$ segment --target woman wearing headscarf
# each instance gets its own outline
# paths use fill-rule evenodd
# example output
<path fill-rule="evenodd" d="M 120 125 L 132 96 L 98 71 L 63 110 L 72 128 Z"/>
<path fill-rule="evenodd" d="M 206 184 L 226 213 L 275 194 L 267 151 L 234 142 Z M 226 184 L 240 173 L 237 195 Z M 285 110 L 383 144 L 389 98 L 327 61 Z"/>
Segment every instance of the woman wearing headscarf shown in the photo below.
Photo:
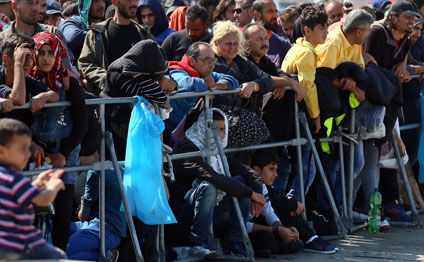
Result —
<path fill-rule="evenodd" d="M 80 143 L 88 128 L 88 123 L 83 92 L 78 80 L 67 70 L 62 60 L 68 56 L 62 40 L 57 34 L 46 32 L 42 32 L 35 35 L 33 38 L 35 42 L 35 65 L 30 75 L 44 83 L 52 90 L 58 93 L 60 101 L 71 101 L 71 107 L 56 107 L 43 109 L 34 113 L 32 126 L 33 134 L 33 138 L 38 145 L 42 147 L 42 153 L 49 157 L 54 168 L 58 168 L 66 166 L 75 166 L 79 165 L 79 161 Z M 65 191 L 60 191 L 57 196 L 54 203 L 55 213 L 53 220 L 53 229 L 52 236 L 53 244 L 65 251 L 69 235 L 72 212 L 72 204 L 75 182 L 78 172 L 67 172 L 61 177 L 66 187 Z"/>

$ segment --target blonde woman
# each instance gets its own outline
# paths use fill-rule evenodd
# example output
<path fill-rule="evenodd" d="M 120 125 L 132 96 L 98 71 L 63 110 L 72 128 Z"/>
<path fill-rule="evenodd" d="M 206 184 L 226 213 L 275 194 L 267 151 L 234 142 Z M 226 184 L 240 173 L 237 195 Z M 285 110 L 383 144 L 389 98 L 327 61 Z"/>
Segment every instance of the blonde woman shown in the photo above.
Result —
<path fill-rule="evenodd" d="M 259 111 L 258 98 L 264 94 L 273 91 L 273 81 L 270 76 L 262 71 L 253 63 L 244 57 L 240 56 L 242 55 L 241 42 L 242 42 L 241 35 L 236 25 L 229 21 L 218 21 L 214 27 L 214 35 L 211 41 L 211 44 L 218 59 L 218 62 L 215 67 L 214 71 L 220 73 L 228 74 L 234 77 L 239 81 L 241 90 L 239 97 L 250 100 L 233 99 L 233 101 L 222 102 L 226 104 L 230 104 L 234 106 L 243 107 L 253 112 L 258 113 Z"/>

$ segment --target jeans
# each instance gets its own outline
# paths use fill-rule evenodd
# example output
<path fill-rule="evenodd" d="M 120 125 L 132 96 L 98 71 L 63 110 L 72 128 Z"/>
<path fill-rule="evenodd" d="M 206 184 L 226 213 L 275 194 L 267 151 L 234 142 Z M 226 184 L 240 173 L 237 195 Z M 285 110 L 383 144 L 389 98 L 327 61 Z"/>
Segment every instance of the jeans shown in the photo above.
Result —
<path fill-rule="evenodd" d="M 316 172 L 315 162 L 312 153 L 311 147 L 308 143 L 302 146 L 302 161 L 303 171 L 304 189 L 305 195 L 306 195 L 315 178 Z M 293 170 L 295 175 L 290 189 L 295 191 L 292 191 L 293 198 L 300 201 L 300 187 L 298 169 L 297 164 L 293 166 Z"/>
<path fill-rule="evenodd" d="M 418 149 L 420 137 L 421 128 L 417 128 L 415 129 L 402 131 L 401 134 L 402 141 L 404 142 L 408 154 L 410 166 L 413 166 L 417 161 Z M 405 99 L 404 102 L 403 107 L 404 123 L 401 124 L 413 124 L 421 122 L 420 105 L 420 98 L 416 99 Z"/>
<path fill-rule="evenodd" d="M 213 236 L 212 226 L 215 221 L 220 222 L 229 219 L 230 221 L 230 234 L 234 233 L 235 238 L 239 238 L 238 234 L 240 234 L 240 238 L 241 240 L 240 228 L 232 204 L 231 197 L 227 195 L 220 201 L 218 206 L 215 206 L 216 199 L 218 191 L 215 186 L 208 182 L 202 181 L 196 188 L 192 188 L 186 193 L 184 206 L 181 210 L 181 220 L 179 224 L 186 230 L 190 230 L 189 239 L 192 244 L 206 243 L 209 238 Z M 239 202 L 243 217 L 246 221 L 248 217 L 248 213 L 250 209 L 250 199 L 244 198 L 239 198 Z"/>
<path fill-rule="evenodd" d="M 79 146 L 75 147 L 66 160 L 66 162 L 65 167 L 78 166 L 80 165 L 80 160 L 79 153 L 81 149 L 81 145 L 77 145 Z M 78 175 L 79 172 L 67 172 L 63 174 L 61 178 L 65 185 L 66 184 L 70 184 L 75 185 L 76 179 Z"/>
<path fill-rule="evenodd" d="M 65 253 L 65 252 L 60 249 L 49 244 L 46 243 L 44 244 L 36 247 L 30 250 L 23 251 L 26 253 L 19 254 L 21 259 L 66 259 L 67 257 Z"/>
<path fill-rule="evenodd" d="M 372 194 L 375 188 L 378 188 L 378 167 L 379 155 L 378 148 L 374 144 L 374 140 L 364 140 L 363 143 L 364 161 L 364 165 L 362 170 L 359 174 L 354 180 L 354 200 L 356 199 L 356 195 L 362 184 L 362 188 L 364 195 L 364 205 L 360 208 L 366 210 L 369 208 L 369 201 Z"/>
<path fill-rule="evenodd" d="M 71 228 L 71 235 L 69 239 L 67 250 L 67 255 L 69 259 L 76 260 L 99 261 L 99 251 L 100 247 L 99 242 L 99 227 L 97 224 L 86 222 L 80 222 L 82 221 L 72 223 Z M 105 242 L 106 250 L 110 249 L 117 248 L 121 240 L 121 237 L 110 231 L 106 229 L 105 236 Z"/>

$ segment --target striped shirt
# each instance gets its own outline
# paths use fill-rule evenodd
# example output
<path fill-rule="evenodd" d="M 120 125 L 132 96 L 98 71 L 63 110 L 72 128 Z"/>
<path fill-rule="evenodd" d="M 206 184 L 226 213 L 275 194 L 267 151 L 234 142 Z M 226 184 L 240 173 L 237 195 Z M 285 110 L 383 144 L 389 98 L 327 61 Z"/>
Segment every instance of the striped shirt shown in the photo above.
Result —
<path fill-rule="evenodd" d="M 32 186 L 30 179 L 23 176 L 20 171 L 12 169 L 0 164 L 0 248 L 2 248 L 17 251 L 22 251 L 28 248 L 31 249 L 45 243 L 40 231 L 33 225 L 34 219 L 34 210 L 31 202 L 33 198 L 37 196 L 40 192 L 37 187 Z"/>

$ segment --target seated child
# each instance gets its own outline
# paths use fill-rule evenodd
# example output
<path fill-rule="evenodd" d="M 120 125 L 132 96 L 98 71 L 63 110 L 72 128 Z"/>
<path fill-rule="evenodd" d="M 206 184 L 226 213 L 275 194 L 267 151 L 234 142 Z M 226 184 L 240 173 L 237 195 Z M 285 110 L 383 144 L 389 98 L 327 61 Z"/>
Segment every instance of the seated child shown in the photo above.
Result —
<path fill-rule="evenodd" d="M 54 200 L 59 190 L 64 190 L 64 185 L 60 177 L 64 171 L 59 171 L 53 172 L 50 170 L 43 172 L 33 181 L 21 174 L 21 170 L 26 167 L 29 158 L 31 154 L 30 149 L 32 134 L 29 128 L 20 121 L 8 118 L 2 118 L 0 121 L 0 186 L 2 190 L 0 192 L 0 221 L 0 248 L 2 251 L 0 257 L 5 258 L 18 258 L 57 259 L 66 258 L 65 253 L 59 249 L 47 244 L 43 238 L 41 232 L 33 225 L 34 221 L 34 210 L 32 204 L 40 206 L 47 206 Z"/>
<path fill-rule="evenodd" d="M 277 155 L 271 150 L 259 150 L 253 155 L 251 166 L 260 176 L 263 183 L 263 194 L 267 201 L 261 215 L 257 218 L 251 219 L 246 225 L 255 252 L 258 251 L 266 256 L 271 253 L 275 254 L 290 253 L 295 252 L 303 247 L 307 251 L 329 254 L 335 253 L 338 248 L 314 234 L 312 229 L 310 229 L 305 221 L 299 215 L 306 210 L 303 205 L 294 199 L 285 199 L 271 205 L 271 202 L 268 190 L 272 190 L 272 185 L 277 175 L 277 170 L 279 159 Z"/>

